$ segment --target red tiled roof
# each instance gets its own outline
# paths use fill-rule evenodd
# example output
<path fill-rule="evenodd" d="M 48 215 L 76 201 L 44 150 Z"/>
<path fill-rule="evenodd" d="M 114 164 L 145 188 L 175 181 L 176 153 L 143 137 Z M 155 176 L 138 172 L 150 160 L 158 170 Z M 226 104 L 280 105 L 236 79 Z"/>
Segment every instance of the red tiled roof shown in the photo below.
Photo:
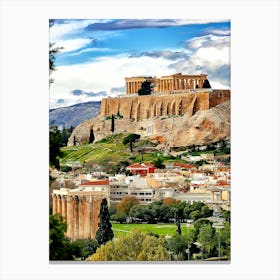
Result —
<path fill-rule="evenodd" d="M 229 186 L 229 184 L 227 182 L 223 181 L 219 181 L 218 184 L 220 186 Z"/>
<path fill-rule="evenodd" d="M 193 168 L 196 167 L 190 164 L 176 163 L 174 163 L 174 166 L 179 166 L 185 168 Z"/>
<path fill-rule="evenodd" d="M 80 185 L 96 186 L 101 185 L 109 185 L 109 180 L 100 180 L 96 181 L 92 181 L 84 182 Z"/>

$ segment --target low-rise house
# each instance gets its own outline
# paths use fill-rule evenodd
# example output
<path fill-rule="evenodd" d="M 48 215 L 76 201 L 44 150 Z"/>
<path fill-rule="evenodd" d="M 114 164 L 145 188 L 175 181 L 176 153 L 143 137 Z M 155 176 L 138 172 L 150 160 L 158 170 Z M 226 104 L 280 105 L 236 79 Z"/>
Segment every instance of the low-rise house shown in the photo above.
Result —
<path fill-rule="evenodd" d="M 146 163 L 143 163 L 139 164 L 135 164 L 127 166 L 126 169 L 130 171 L 131 173 L 136 175 L 145 176 L 150 173 L 154 173 L 155 169 L 154 165 L 152 164 Z"/>

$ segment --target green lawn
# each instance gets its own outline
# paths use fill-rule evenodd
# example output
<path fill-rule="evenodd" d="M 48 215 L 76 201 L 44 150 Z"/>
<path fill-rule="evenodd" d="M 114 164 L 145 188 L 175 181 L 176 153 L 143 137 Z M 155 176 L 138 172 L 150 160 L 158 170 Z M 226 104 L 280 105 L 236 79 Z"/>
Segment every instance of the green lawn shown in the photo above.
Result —
<path fill-rule="evenodd" d="M 124 224 L 112 223 L 112 227 L 114 232 L 114 236 L 117 237 L 121 235 L 124 235 L 128 233 L 134 229 L 139 230 L 144 233 L 153 232 L 151 233 L 157 234 L 161 236 L 167 236 L 167 235 L 171 236 L 176 233 L 177 226 L 174 224 Z M 187 229 L 185 225 L 186 224 L 181 224 L 181 229 L 183 234 L 187 234 Z"/>

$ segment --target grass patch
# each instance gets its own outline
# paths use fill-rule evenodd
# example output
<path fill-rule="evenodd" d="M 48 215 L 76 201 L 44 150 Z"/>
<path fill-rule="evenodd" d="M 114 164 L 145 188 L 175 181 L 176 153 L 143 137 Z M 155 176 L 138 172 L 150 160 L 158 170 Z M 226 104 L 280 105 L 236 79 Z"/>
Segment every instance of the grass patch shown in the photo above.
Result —
<path fill-rule="evenodd" d="M 112 226 L 114 234 L 115 237 L 119 237 L 119 236 L 128 234 L 130 232 L 134 229 L 139 230 L 144 233 L 146 233 L 150 232 L 156 234 L 160 236 L 167 236 L 167 235 L 171 236 L 175 234 L 178 227 L 174 224 L 123 224 L 113 223 L 112 221 Z M 183 234 L 187 234 L 187 229 L 185 225 L 181 224 L 182 235 Z"/>
<path fill-rule="evenodd" d="M 137 162 L 141 162 L 143 154 L 143 162 L 153 162 L 159 157 L 165 162 L 176 162 L 181 161 L 171 156 L 164 157 L 161 152 L 139 152 L 135 151 L 132 155 L 129 149 L 129 145 L 124 145 L 123 140 L 126 134 L 116 134 L 103 139 L 92 144 L 87 143 L 80 146 L 75 146 L 65 147 L 61 148 L 62 155 L 60 158 L 60 165 L 64 165 L 69 162 L 92 163 L 101 164 L 108 162 L 113 162 L 118 163 L 122 161 L 129 161 L 130 163 Z M 146 139 L 141 139 L 134 144 L 134 149 L 153 145 Z"/>

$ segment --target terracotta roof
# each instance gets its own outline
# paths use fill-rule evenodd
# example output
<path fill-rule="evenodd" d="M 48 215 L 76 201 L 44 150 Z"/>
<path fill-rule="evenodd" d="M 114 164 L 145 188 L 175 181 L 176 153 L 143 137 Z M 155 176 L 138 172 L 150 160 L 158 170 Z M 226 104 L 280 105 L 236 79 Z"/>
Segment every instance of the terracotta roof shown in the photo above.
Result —
<path fill-rule="evenodd" d="M 174 163 L 174 166 L 178 166 L 186 168 L 193 168 L 196 167 L 190 164 L 176 163 Z"/>
<path fill-rule="evenodd" d="M 92 181 L 84 182 L 80 185 L 92 186 L 105 185 L 109 185 L 109 180 L 100 180 L 96 181 Z"/>
<path fill-rule="evenodd" d="M 223 181 L 219 181 L 218 184 L 220 186 L 229 186 L 229 184 L 227 182 Z"/>

